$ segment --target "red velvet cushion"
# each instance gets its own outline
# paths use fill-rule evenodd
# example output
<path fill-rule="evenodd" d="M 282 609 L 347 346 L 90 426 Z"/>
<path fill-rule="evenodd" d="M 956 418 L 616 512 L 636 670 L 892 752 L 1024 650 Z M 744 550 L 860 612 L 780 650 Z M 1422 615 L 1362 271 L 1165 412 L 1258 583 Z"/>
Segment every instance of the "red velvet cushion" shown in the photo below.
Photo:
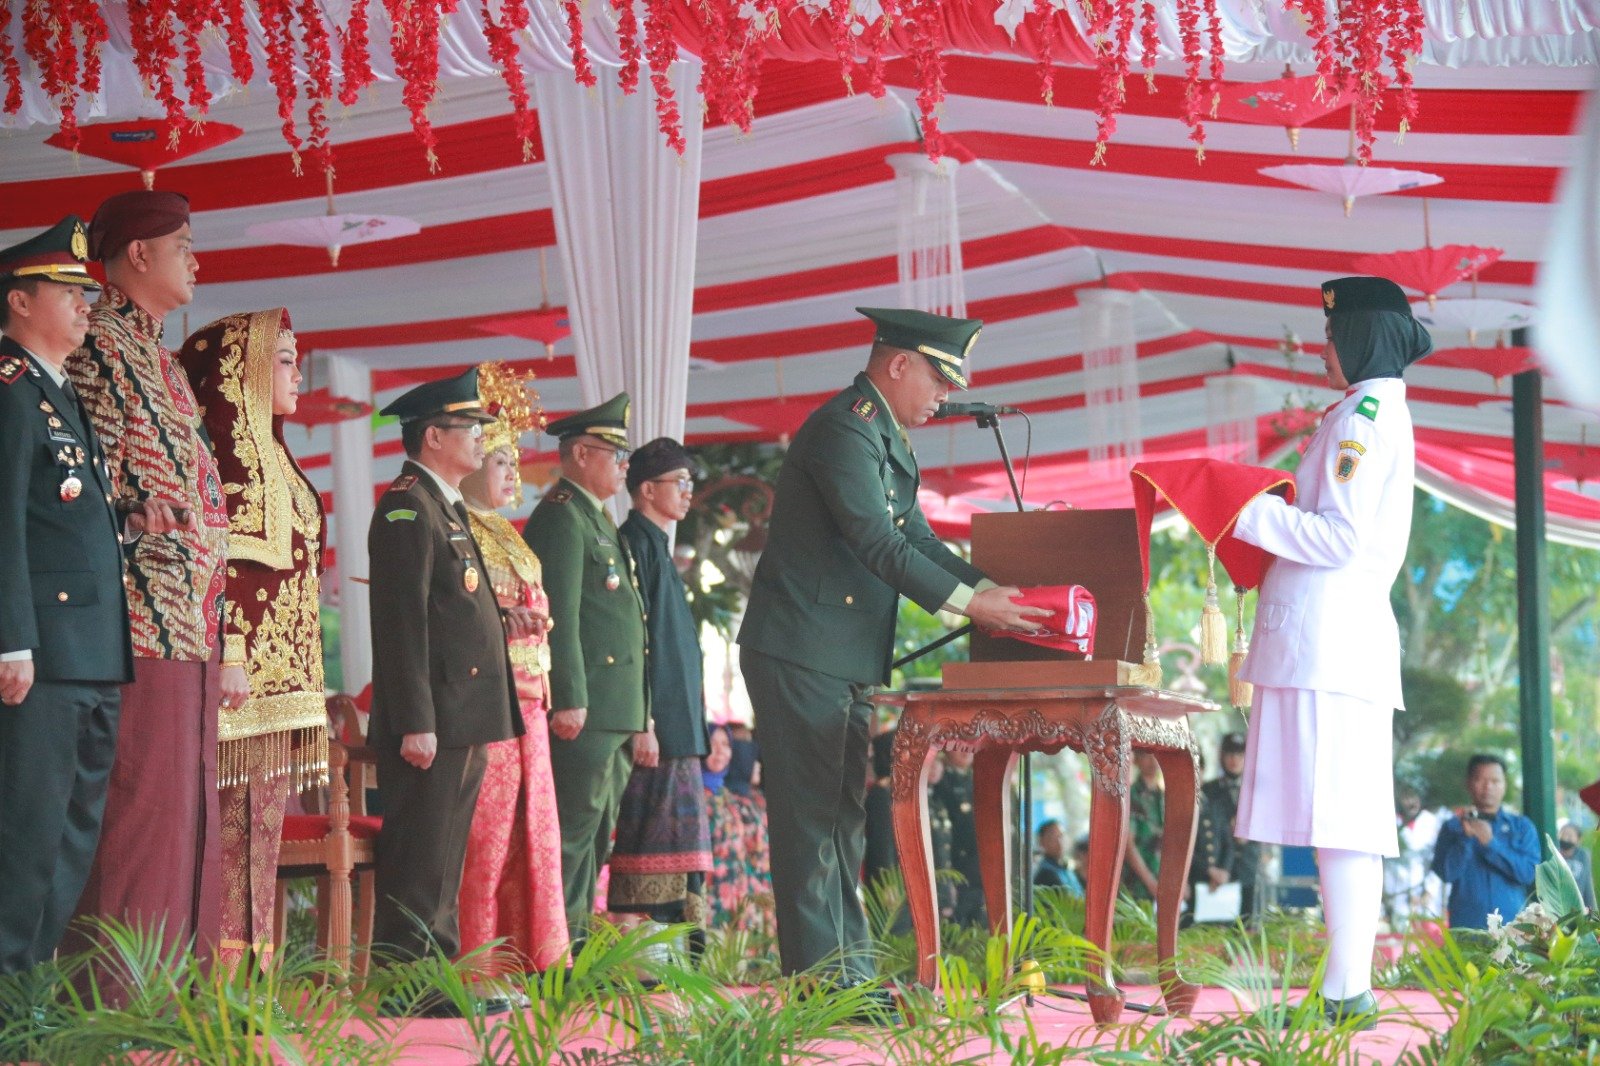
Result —
<path fill-rule="evenodd" d="M 329 819 L 327 815 L 319 814 L 285 815 L 282 836 L 283 841 L 309 841 L 322 839 L 328 834 Z M 376 837 L 382 825 L 382 818 L 378 816 L 351 815 L 349 828 L 352 836 L 359 839 L 371 839 Z"/>

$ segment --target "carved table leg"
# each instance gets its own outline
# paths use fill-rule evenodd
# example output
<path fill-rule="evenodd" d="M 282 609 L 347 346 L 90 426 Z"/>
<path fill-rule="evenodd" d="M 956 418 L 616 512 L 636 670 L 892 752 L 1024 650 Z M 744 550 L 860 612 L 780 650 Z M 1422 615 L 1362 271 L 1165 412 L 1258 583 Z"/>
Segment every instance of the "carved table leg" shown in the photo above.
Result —
<path fill-rule="evenodd" d="M 916 981 L 928 987 L 935 986 L 937 971 L 936 961 L 940 949 L 938 912 L 933 881 L 932 844 L 929 836 L 927 813 L 926 759 L 929 743 L 925 730 L 903 717 L 893 746 L 892 815 L 895 840 L 904 880 L 908 908 L 915 933 L 917 952 Z"/>
<path fill-rule="evenodd" d="M 975 829 L 978 841 L 979 862 L 991 935 L 1009 936 L 1012 926 L 1011 891 L 1013 858 L 1012 837 L 1013 807 L 1011 789 L 1013 775 L 1018 756 L 1014 749 L 997 747 L 980 749 L 975 756 L 973 771 Z"/>
<path fill-rule="evenodd" d="M 1198 817 L 1196 797 L 1197 757 L 1190 749 L 1158 749 L 1153 752 L 1161 768 L 1165 785 L 1164 824 L 1158 884 L 1157 919 L 1157 952 L 1160 963 L 1160 978 L 1164 999 L 1170 1013 L 1187 1016 L 1192 1010 L 1199 988 L 1183 980 L 1177 970 L 1177 938 L 1182 891 L 1188 876 L 1192 856 Z"/>
<path fill-rule="evenodd" d="M 1116 987 L 1110 960 L 1113 938 L 1114 912 L 1128 840 L 1129 796 L 1122 767 L 1101 767 L 1091 760 L 1090 852 L 1085 897 L 1086 905 L 1085 936 L 1101 953 L 1100 959 L 1091 961 L 1087 991 L 1092 1015 L 1097 1023 L 1105 1024 L 1116 1021 L 1121 1013 L 1125 997 Z"/>

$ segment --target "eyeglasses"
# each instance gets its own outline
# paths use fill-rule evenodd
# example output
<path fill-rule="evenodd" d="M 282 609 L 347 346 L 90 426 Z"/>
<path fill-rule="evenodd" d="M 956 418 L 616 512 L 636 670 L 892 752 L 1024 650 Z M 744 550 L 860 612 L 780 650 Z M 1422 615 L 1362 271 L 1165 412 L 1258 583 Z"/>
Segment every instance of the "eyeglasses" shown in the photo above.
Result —
<path fill-rule="evenodd" d="M 626 449 L 614 448 L 585 443 L 581 446 L 589 449 L 612 453 L 616 466 L 624 466 L 629 460 L 632 451 Z"/>
<path fill-rule="evenodd" d="M 687 494 L 693 491 L 694 483 L 692 478 L 687 476 L 677 476 L 675 477 L 665 477 L 649 479 L 652 483 L 675 485 L 679 492 Z"/>
<path fill-rule="evenodd" d="M 470 422 L 444 423 L 435 423 L 436 427 L 442 430 L 451 431 L 456 430 L 465 431 L 470 438 L 475 439 L 481 438 L 483 434 L 483 424 L 476 421 Z"/>

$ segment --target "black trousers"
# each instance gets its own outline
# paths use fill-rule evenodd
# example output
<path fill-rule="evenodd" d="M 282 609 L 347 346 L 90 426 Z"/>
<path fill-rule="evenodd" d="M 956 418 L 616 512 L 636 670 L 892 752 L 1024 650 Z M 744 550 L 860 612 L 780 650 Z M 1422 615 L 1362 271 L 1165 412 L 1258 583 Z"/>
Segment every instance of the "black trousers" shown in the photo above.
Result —
<path fill-rule="evenodd" d="M 98 845 L 110 773 L 114 759 L 121 699 L 120 684 L 36 681 L 21 705 L 0 707 L 0 864 L 0 974 L 19 973 L 53 957 L 83 891 Z"/>
<path fill-rule="evenodd" d="M 377 752 L 378 781 L 384 809 L 383 827 L 377 842 L 376 901 L 373 936 L 375 947 L 402 961 L 426 957 L 432 950 L 429 937 L 447 957 L 459 952 L 458 899 L 470 826 L 488 759 L 485 745 L 455 748 L 440 748 L 428 770 L 418 770 L 400 756 L 398 750 Z"/>

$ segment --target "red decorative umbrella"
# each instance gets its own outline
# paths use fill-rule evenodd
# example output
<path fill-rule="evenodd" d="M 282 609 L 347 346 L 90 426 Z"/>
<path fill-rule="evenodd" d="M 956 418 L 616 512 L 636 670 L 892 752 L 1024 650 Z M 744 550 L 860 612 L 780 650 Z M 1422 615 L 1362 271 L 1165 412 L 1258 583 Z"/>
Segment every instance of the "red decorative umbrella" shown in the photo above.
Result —
<path fill-rule="evenodd" d="M 1437 350 L 1426 358 L 1425 365 L 1478 371 L 1489 375 L 1493 378 L 1497 391 L 1503 378 L 1535 368 L 1538 364 L 1536 354 L 1531 348 L 1518 346 L 1502 346 L 1485 348 L 1461 347 Z"/>
<path fill-rule="evenodd" d="M 494 335 L 512 336 L 540 342 L 545 346 L 547 358 L 553 358 L 555 344 L 571 334 L 569 317 L 564 309 L 551 309 L 546 307 L 492 319 L 476 324 L 475 328 L 481 332 Z"/>
<path fill-rule="evenodd" d="M 328 387 L 315 389 L 300 395 L 295 413 L 285 416 L 285 420 L 310 427 L 325 424 L 331 424 L 369 416 L 373 408 L 371 404 L 346 397 L 334 395 Z"/>
<path fill-rule="evenodd" d="M 1548 465 L 1566 478 L 1576 483 L 1578 492 L 1582 492 L 1585 484 L 1600 481 L 1600 453 L 1591 452 L 1586 449 L 1581 449 L 1573 455 L 1551 460 Z"/>
<path fill-rule="evenodd" d="M 1295 77 L 1291 67 L 1286 67 L 1282 79 L 1253 83 L 1223 83 L 1213 111 L 1216 118 L 1226 121 L 1286 127 L 1292 150 L 1297 150 L 1301 126 L 1350 103 L 1350 96 L 1318 85 L 1321 79 L 1314 75 Z"/>
<path fill-rule="evenodd" d="M 81 153 L 139 169 L 145 189 L 152 189 L 157 168 L 239 138 L 243 132 L 240 127 L 226 123 L 211 121 L 174 127 L 165 118 L 131 121 L 91 123 L 78 128 L 80 138 L 75 150 Z M 45 140 L 47 144 L 68 150 L 74 149 L 68 136 L 60 131 Z"/>
<path fill-rule="evenodd" d="M 1502 249 L 1468 245 L 1448 244 L 1358 257 L 1353 264 L 1357 272 L 1387 278 L 1406 288 L 1425 294 L 1431 306 L 1436 306 L 1438 293 L 1449 286 L 1477 275 L 1484 268 L 1498 261 L 1503 253 Z"/>
<path fill-rule="evenodd" d="M 544 345 L 547 359 L 554 359 L 554 344 L 571 334 L 569 317 L 565 309 L 551 308 L 548 287 L 545 248 L 539 248 L 539 276 L 540 304 L 536 309 L 486 321 L 475 326 L 479 331 L 494 335 L 513 336 L 536 341 Z"/>

